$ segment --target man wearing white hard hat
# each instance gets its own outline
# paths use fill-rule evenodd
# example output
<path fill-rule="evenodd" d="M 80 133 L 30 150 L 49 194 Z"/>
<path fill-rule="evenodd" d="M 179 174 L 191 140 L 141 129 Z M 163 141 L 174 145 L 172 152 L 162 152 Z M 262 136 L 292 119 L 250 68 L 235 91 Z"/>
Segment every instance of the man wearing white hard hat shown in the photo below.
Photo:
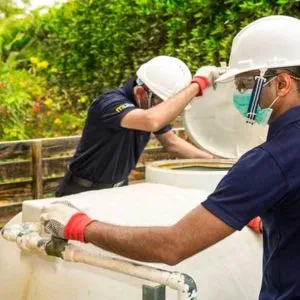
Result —
<path fill-rule="evenodd" d="M 123 87 L 106 93 L 97 98 L 92 104 L 89 110 L 84 130 L 75 154 L 71 160 L 66 174 L 59 186 L 56 193 L 57 197 L 73 194 L 90 190 L 118 187 L 127 184 L 127 176 L 135 166 L 150 137 L 150 133 L 153 132 L 166 150 L 177 156 L 185 158 L 213 158 L 211 154 L 201 150 L 177 136 L 173 133 L 169 124 L 185 107 L 195 95 L 201 95 L 205 88 L 209 85 L 212 78 L 214 68 L 205 68 L 199 71 L 193 80 L 189 69 L 184 62 L 174 57 L 166 56 L 158 56 L 148 61 L 139 68 L 135 77 L 131 78 Z"/>
<path fill-rule="evenodd" d="M 216 243 L 231 234 L 236 230 L 241 230 L 254 216 L 261 216 L 264 222 L 263 231 L 264 246 L 263 261 L 263 277 L 259 300 L 281 299 L 300 299 L 300 120 L 300 43 L 298 38 L 300 34 L 300 20 L 284 16 L 272 16 L 257 20 L 246 27 L 236 36 L 233 42 L 228 72 L 221 76 L 218 81 L 230 80 L 234 77 L 237 89 L 232 102 L 251 127 L 254 122 L 270 125 L 266 142 L 244 154 L 221 181 L 216 189 L 206 200 L 175 224 L 168 227 L 149 227 L 143 228 L 115 226 L 91 219 L 86 215 L 61 203 L 53 204 L 44 208 L 41 221 L 48 233 L 64 238 L 90 242 L 105 249 L 130 258 L 144 261 L 161 262 L 173 265 Z"/>

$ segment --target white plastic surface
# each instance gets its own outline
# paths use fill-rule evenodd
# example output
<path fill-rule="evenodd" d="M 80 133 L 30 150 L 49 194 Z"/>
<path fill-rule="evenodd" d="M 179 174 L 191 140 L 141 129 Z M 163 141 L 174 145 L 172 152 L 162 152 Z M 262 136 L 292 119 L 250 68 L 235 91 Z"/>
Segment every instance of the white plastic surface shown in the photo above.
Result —
<path fill-rule="evenodd" d="M 220 181 L 229 171 L 224 169 L 217 170 L 219 169 L 198 168 L 195 170 L 183 169 L 179 169 L 175 168 L 180 165 L 179 161 L 185 161 L 183 160 L 171 160 L 167 161 L 165 160 L 163 161 L 157 161 L 146 164 L 145 174 L 145 178 L 146 182 L 167 184 L 178 187 L 187 188 L 196 188 L 207 191 L 209 193 L 215 190 L 216 186 Z M 170 166 L 170 170 L 163 167 L 167 162 Z"/>
<path fill-rule="evenodd" d="M 1 280 L 0 299 L 11 300 L 39 300 L 62 299 L 66 300 L 93 299 L 102 299 L 115 300 L 119 299 L 142 300 L 142 284 L 152 284 L 147 282 L 116 273 L 78 264 L 66 263 L 59 259 L 42 257 L 34 255 L 20 255 L 15 243 L 5 241 L 0 238 L 0 250 Z M 249 300 L 257 299 L 261 280 L 261 265 L 262 247 L 260 238 L 245 227 L 241 232 L 237 232 L 219 243 L 173 267 L 160 264 L 155 265 L 161 268 L 187 273 L 195 279 L 198 287 L 198 299 Z M 116 224 L 145 226 L 150 225 L 169 225 L 175 223 L 183 216 L 207 197 L 208 192 L 197 189 L 186 189 L 160 184 L 143 183 L 119 188 L 87 192 L 62 198 L 71 202 L 86 212 L 93 218 Z M 23 206 L 23 221 L 37 221 L 42 206 L 55 199 L 26 201 Z M 167 289 L 167 300 L 176 299 L 176 292 Z M 93 245 L 84 245 L 88 249 L 96 250 Z M 105 252 L 108 256 L 112 254 Z"/>
<path fill-rule="evenodd" d="M 226 83 L 218 83 L 216 89 L 210 87 L 205 90 L 204 95 L 200 97 L 196 97 L 184 111 L 183 116 L 184 125 L 191 139 L 199 146 L 212 153 L 225 158 L 238 158 L 247 151 L 265 141 L 268 128 L 257 124 L 252 125 L 246 124 L 246 119 L 240 115 L 234 107 L 232 100 L 234 88 L 234 81 L 230 81 Z"/>
<path fill-rule="evenodd" d="M 22 256 L 20 250 L 15 243 L 11 243 L 4 240 L 0 234 L 0 299 L 11 300 L 25 300 L 24 295 L 26 296 L 28 284 L 30 284 L 30 280 L 31 268 L 30 263 L 27 259 L 26 256 Z M 22 214 L 20 213 L 9 222 L 9 224 L 18 223 L 22 223 Z"/>

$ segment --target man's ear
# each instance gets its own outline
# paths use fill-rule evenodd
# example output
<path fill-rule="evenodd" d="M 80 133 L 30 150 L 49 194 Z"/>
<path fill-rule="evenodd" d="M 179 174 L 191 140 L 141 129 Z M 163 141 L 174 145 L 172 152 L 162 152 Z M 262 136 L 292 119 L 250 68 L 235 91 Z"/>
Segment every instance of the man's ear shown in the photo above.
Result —
<path fill-rule="evenodd" d="M 281 96 L 286 96 L 290 90 L 291 88 L 292 82 L 292 78 L 286 73 L 280 73 L 277 77 L 277 81 L 278 95 Z"/>
<path fill-rule="evenodd" d="M 141 86 L 137 86 L 136 89 L 136 94 L 137 98 L 142 99 L 144 97 L 145 93 L 145 91 L 143 87 Z"/>
<path fill-rule="evenodd" d="M 144 97 L 146 92 L 144 88 L 141 86 L 137 86 L 136 85 L 135 90 L 136 101 L 140 108 L 141 106 L 142 108 L 142 100 Z"/>

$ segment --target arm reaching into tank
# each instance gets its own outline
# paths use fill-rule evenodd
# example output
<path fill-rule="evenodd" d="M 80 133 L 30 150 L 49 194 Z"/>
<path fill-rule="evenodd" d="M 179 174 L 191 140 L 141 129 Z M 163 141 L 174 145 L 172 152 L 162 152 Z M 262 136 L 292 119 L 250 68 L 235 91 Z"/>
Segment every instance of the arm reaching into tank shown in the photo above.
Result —
<path fill-rule="evenodd" d="M 166 263 L 170 265 L 174 265 L 223 239 L 235 231 L 233 229 L 211 213 L 201 205 L 194 209 L 174 225 L 165 227 L 137 227 L 117 226 L 90 219 L 88 216 L 66 202 L 57 202 L 42 209 L 41 222 L 47 232 L 57 237 L 76 240 L 93 244 L 108 251 L 133 259 L 142 261 Z"/>
<path fill-rule="evenodd" d="M 182 158 L 215 158 L 215 156 L 205 151 L 198 148 L 190 143 L 179 137 L 173 132 L 171 130 L 163 134 L 155 136 L 157 137 L 157 138 L 166 150 L 177 157 Z"/>

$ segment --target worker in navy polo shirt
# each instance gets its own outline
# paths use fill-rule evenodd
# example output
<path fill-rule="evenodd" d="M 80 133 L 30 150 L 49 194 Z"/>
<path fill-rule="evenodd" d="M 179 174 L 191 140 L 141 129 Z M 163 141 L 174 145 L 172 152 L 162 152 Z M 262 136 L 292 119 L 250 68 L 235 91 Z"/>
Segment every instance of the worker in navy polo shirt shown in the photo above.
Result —
<path fill-rule="evenodd" d="M 241 230 L 253 217 L 260 216 L 263 221 L 263 276 L 259 300 L 275 300 L 300 299 L 300 116 L 300 40 L 300 20 L 284 16 L 270 16 L 251 23 L 238 33 L 233 42 L 228 71 L 216 80 L 222 82 L 234 77 L 237 91 L 233 94 L 233 104 L 244 117 L 249 126 L 254 123 L 265 124 L 269 123 L 269 130 L 266 142 L 244 154 L 221 181 L 214 192 L 202 203 L 174 225 L 166 227 L 128 227 L 116 226 L 94 220 L 63 203 L 56 203 L 43 208 L 41 222 L 47 232 L 65 239 L 74 239 L 83 242 L 90 242 L 102 248 L 133 259 L 151 262 L 160 262 L 174 265 L 225 238 L 236 230 Z"/>
<path fill-rule="evenodd" d="M 149 139 L 152 131 L 167 151 L 180 157 L 187 158 L 212 158 L 212 155 L 199 149 L 173 133 L 169 124 L 196 95 L 201 95 L 203 91 L 213 78 L 216 67 L 206 67 L 199 69 L 193 80 L 189 69 L 185 63 L 176 58 L 168 56 L 157 56 L 144 64 L 137 70 L 137 77 L 132 78 L 121 88 L 106 93 L 96 99 L 92 104 L 89 110 L 84 130 L 75 154 L 70 163 L 67 173 L 58 187 L 56 195 L 58 197 L 91 190 L 122 186 L 127 184 L 127 176 L 135 166 Z"/>

